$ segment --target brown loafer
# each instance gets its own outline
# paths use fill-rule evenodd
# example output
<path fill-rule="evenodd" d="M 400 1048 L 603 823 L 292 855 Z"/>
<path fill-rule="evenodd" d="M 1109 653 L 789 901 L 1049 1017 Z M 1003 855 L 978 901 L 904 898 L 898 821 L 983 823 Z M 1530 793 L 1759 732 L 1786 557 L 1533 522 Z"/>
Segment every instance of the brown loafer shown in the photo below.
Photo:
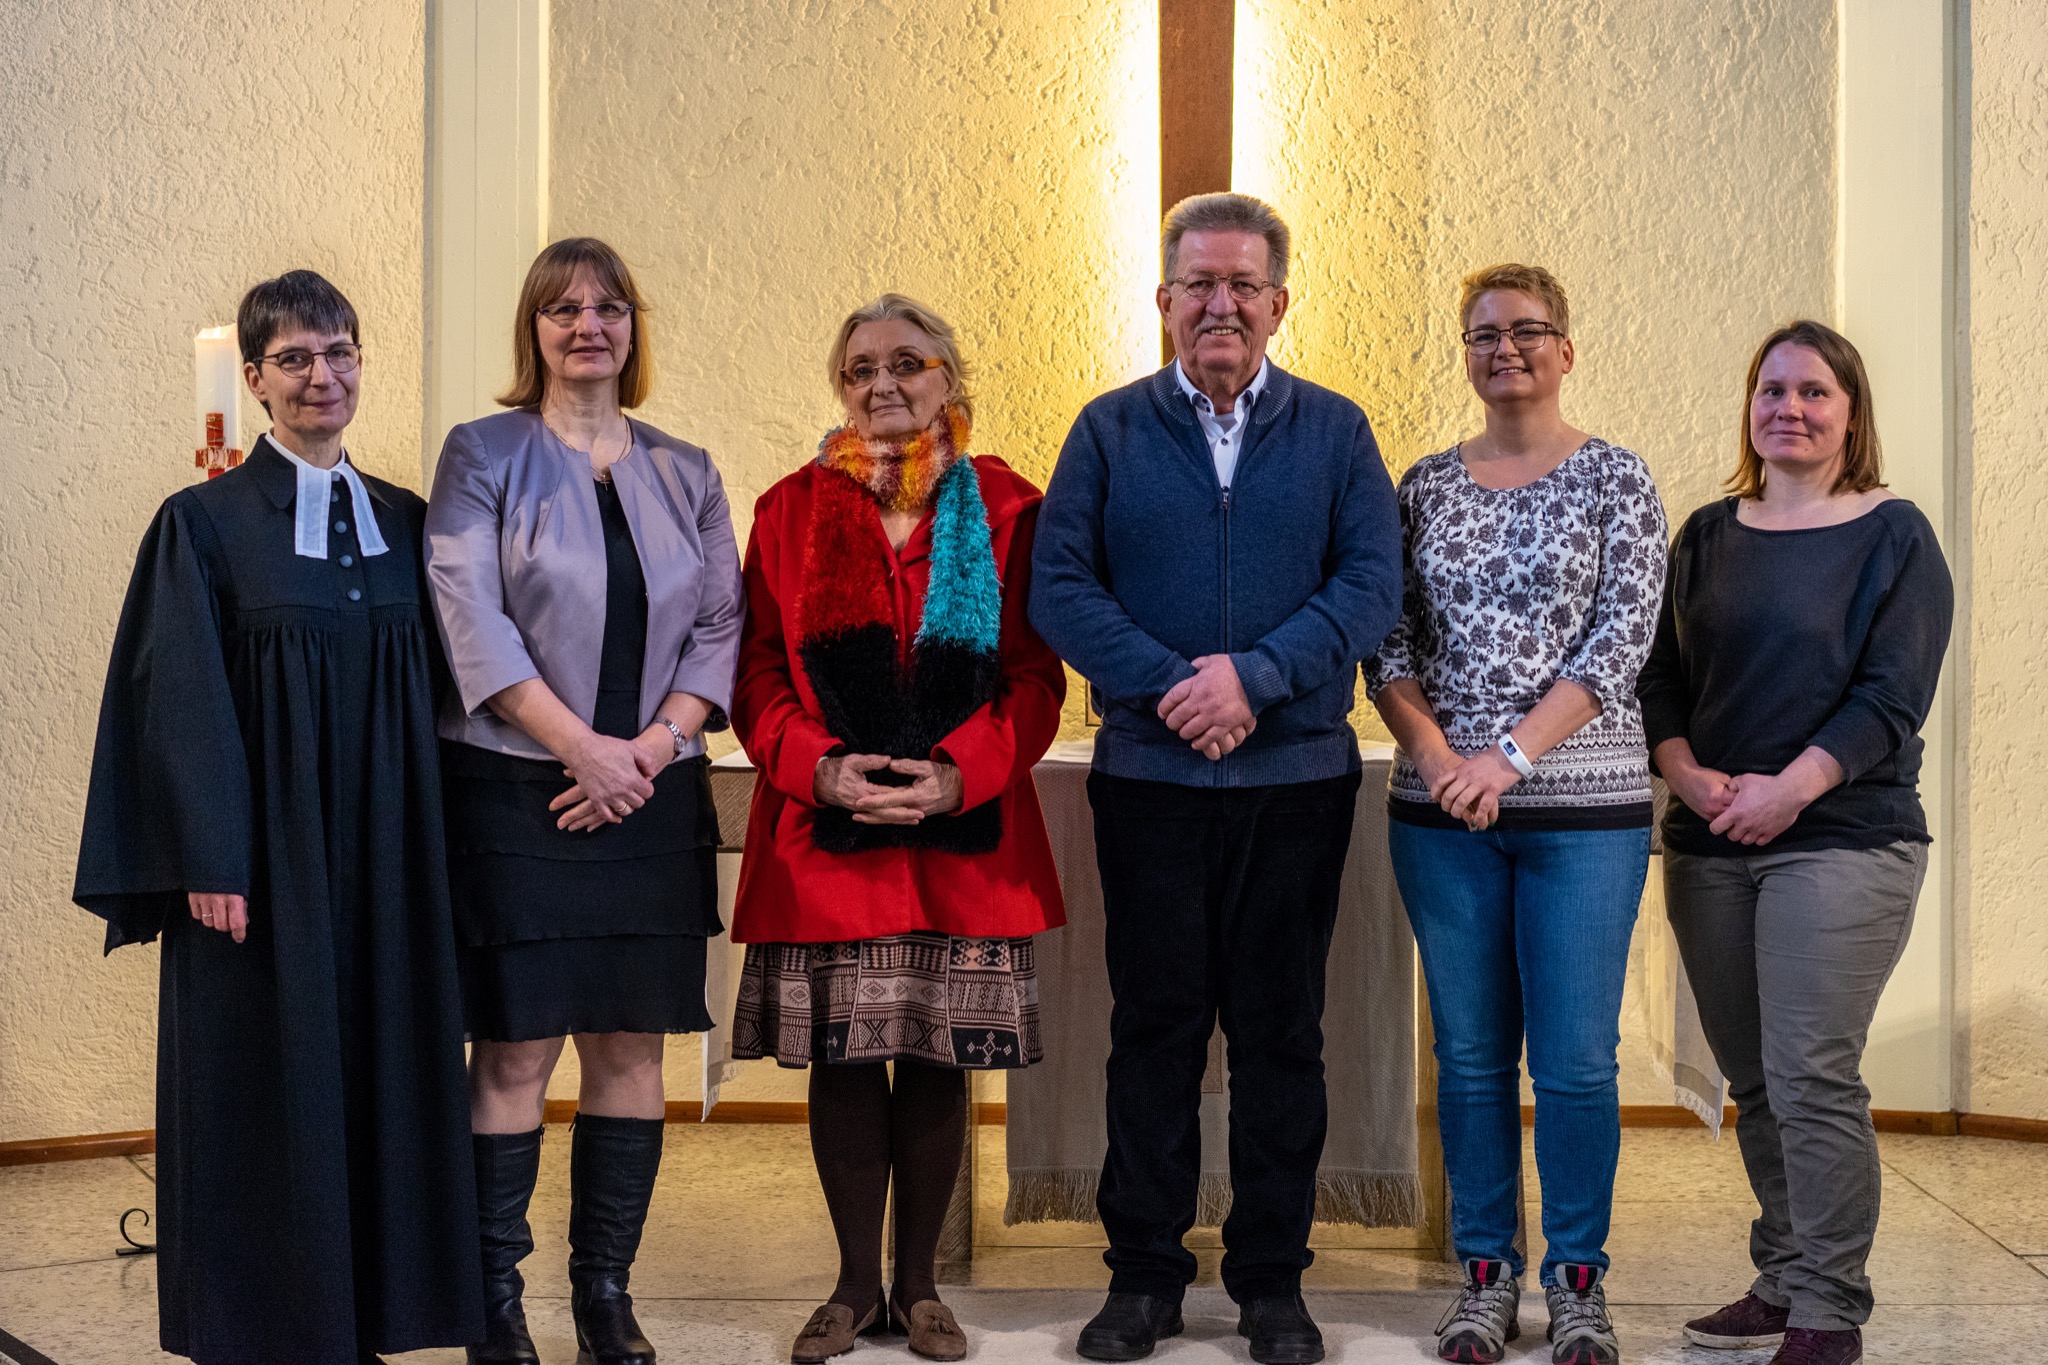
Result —
<path fill-rule="evenodd" d="M 793 1343 L 790 1358 L 794 1365 L 813 1365 L 851 1350 L 858 1336 L 888 1331 L 888 1322 L 884 1299 L 879 1294 L 876 1303 L 857 1324 L 852 1310 L 835 1302 L 828 1302 L 816 1309 Z"/>
<path fill-rule="evenodd" d="M 937 1299 L 920 1300 L 904 1311 L 900 1305 L 892 1305 L 892 1310 L 907 1331 L 909 1348 L 916 1355 L 933 1361 L 961 1361 L 967 1356 L 967 1342 L 951 1310 Z"/>

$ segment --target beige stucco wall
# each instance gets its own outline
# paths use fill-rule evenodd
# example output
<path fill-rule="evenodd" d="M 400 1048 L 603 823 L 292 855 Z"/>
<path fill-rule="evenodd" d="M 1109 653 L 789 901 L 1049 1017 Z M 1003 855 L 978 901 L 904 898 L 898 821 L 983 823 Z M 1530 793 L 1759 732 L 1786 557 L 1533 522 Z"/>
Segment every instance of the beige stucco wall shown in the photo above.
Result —
<path fill-rule="evenodd" d="M 0 1140 L 151 1127 L 157 949 L 133 947 L 102 961 L 96 922 L 67 903 L 105 653 L 137 543 L 158 501 L 194 479 L 192 332 L 231 319 L 242 288 L 295 265 L 320 269 L 347 291 L 364 317 L 364 398 L 350 448 L 368 470 L 417 485 L 420 416 L 424 47 L 421 7 L 406 0 L 315 6 L 266 0 L 229 6 L 161 0 L 10 0 L 0 30 L 0 309 L 11 319 L 0 352 L 0 631 L 7 648 L 0 698 Z"/>
<path fill-rule="evenodd" d="M 1979 1112 L 2048 1120 L 2048 915 L 2042 906 L 2048 859 L 2042 814 L 2048 806 L 2048 502 L 2040 450 L 2048 427 L 2048 388 L 2040 380 L 2048 355 L 2040 320 L 2048 314 L 2048 31 L 2037 0 L 1973 0 L 1969 7 L 1970 118 L 1967 141 L 1967 359 L 1959 396 L 1967 422 L 1961 440 L 1969 491 L 1970 533 L 1969 602 L 1959 625 L 1968 640 L 1963 707 L 1968 776 L 1961 798 L 1967 857 L 1957 943 L 1963 1094 L 1958 1106 Z"/>
<path fill-rule="evenodd" d="M 1639 451 L 1655 474 L 1674 524 L 1713 495 L 1732 460 L 1744 368 L 1757 339 L 1792 315 L 1834 315 L 1834 0 L 1676 6 L 1597 0 L 1562 7 L 1435 0 L 1247 0 L 1239 6 L 1237 187 L 1271 199 L 1297 234 L 1292 311 L 1275 347 L 1280 362 L 1361 402 L 1395 471 L 1480 429 L 1482 412 L 1464 377 L 1457 311 L 1459 279 L 1483 265 L 1514 259 L 1551 268 L 1570 294 L 1578 365 L 1566 388 L 1567 416 L 1582 427 Z M 1364 734 L 1386 733 L 1362 701 L 1354 719 Z"/>
<path fill-rule="evenodd" d="M 10 647 L 0 717 L 0 1140 L 149 1126 L 155 949 L 100 960 L 93 923 L 66 902 L 100 674 L 135 542 L 159 498 L 189 481 L 190 332 L 227 318 L 247 282 L 299 263 L 328 272 L 363 309 L 369 358 L 354 451 L 368 468 L 411 483 L 419 464 L 425 36 L 419 6 L 384 0 L 321 12 L 267 1 L 232 11 L 165 0 L 15 0 L 0 36 L 0 300 L 17 320 L 0 354 L 0 632 Z M 825 341 L 842 310 L 886 287 L 917 293 L 953 317 L 981 371 L 977 443 L 1043 480 L 1074 411 L 1091 395 L 1155 366 L 1156 35 L 1151 0 L 963 7 L 934 0 L 680 7 L 649 0 L 553 0 L 551 234 L 603 234 L 624 249 L 655 302 L 660 381 L 646 417 L 714 451 L 745 533 L 751 499 L 806 456 L 834 413 L 820 374 Z M 1758 334 L 1784 316 L 1833 313 L 1833 0 L 1692 6 L 1589 0 L 1566 9 L 1452 0 L 1243 0 L 1238 184 L 1274 199 L 1298 231 L 1295 307 L 1277 348 L 1281 362 L 1364 403 L 1397 469 L 1477 426 L 1456 353 L 1455 282 L 1475 264 L 1517 257 L 1551 265 L 1572 289 L 1581 366 L 1567 393 L 1574 418 L 1646 456 L 1676 518 L 1712 495 L 1730 454 L 1743 365 Z M 2048 1118 L 2048 925 L 2034 904 L 2048 729 L 2040 721 L 2048 623 L 2040 598 L 2048 504 L 2031 457 L 2048 417 L 2029 357 L 2042 350 L 2047 58 L 2029 0 L 1974 0 L 1970 52 L 1967 458 L 1976 564 L 1969 636 L 1966 930 L 1958 933 L 1970 1109 Z M 791 1098 L 799 1079 L 762 1068 L 729 1095 Z M 676 1095 L 696 1092 L 687 1046 L 671 1068 Z"/>
<path fill-rule="evenodd" d="M 1150 301 L 1157 187 L 1156 27 L 1152 0 L 972 6 L 941 0 L 702 7 L 633 0 L 554 0 L 553 10 L 550 235 L 603 235 L 625 254 L 655 304 L 660 378 L 645 417 L 708 448 L 721 465 L 744 540 L 754 498 L 813 454 L 818 437 L 841 418 L 824 379 L 824 352 L 843 314 L 887 289 L 910 293 L 952 320 L 978 372 L 975 450 L 998 454 L 1042 484 L 1073 415 L 1089 396 L 1156 368 L 1158 336 Z"/>

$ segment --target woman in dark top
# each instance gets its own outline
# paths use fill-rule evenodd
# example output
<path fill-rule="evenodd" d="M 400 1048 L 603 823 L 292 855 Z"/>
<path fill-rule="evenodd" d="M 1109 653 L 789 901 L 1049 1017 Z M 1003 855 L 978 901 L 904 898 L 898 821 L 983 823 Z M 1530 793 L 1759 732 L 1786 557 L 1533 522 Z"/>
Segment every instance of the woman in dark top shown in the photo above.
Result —
<path fill-rule="evenodd" d="M 716 826 L 700 732 L 726 723 L 742 609 L 735 541 L 719 476 L 705 453 L 623 415 L 649 388 L 641 302 L 622 260 L 594 238 L 552 244 L 532 264 L 518 307 L 512 411 L 456 427 L 446 440 L 426 520 L 428 574 L 459 698 L 442 714 L 451 870 L 468 1033 L 488 1336 L 470 1359 L 495 1365 L 536 1360 L 524 1323 L 517 1263 L 533 1245 L 524 1216 L 538 1167 L 545 1086 L 568 1034 L 575 1036 L 583 1074 L 571 1158 L 570 1281 L 578 1344 L 597 1365 L 646 1365 L 654 1355 L 634 1321 L 627 1288 L 663 1140 L 663 1035 L 710 1028 L 704 997 L 706 938 L 721 931 L 716 909 Z"/>
<path fill-rule="evenodd" d="M 161 1347 L 205 1365 L 346 1365 L 471 1339 L 481 1321 L 455 979 L 433 721 L 436 659 L 418 548 L 424 505 L 414 493 L 358 471 L 343 445 L 364 370 L 354 307 L 319 274 L 294 270 L 249 290 L 237 315 L 245 379 L 270 420 L 244 465 L 167 498 L 141 548 L 115 639 L 95 750 L 74 899 L 108 922 L 106 948 L 161 939 L 157 1113 L 158 1285 Z"/>
<path fill-rule="evenodd" d="M 1767 336 L 1749 368 L 1742 461 L 1729 483 L 1735 495 L 1694 512 L 1674 543 L 1658 636 L 1638 686 L 1654 763 L 1676 797 L 1664 824 L 1667 905 L 1708 1038 L 1738 1108 L 1737 1137 L 1761 1211 L 1750 1237 L 1757 1278 L 1744 1298 L 1684 1327 L 1695 1344 L 1741 1349 L 1781 1341 L 1778 1362 L 1838 1365 L 1861 1358 L 1860 1328 L 1873 1306 L 1865 1265 L 1877 1223 L 1881 1170 L 1859 1060 L 1878 998 L 1905 945 L 1931 839 L 1916 790 L 1923 745 L 1917 733 L 1931 707 L 1952 618 L 1952 584 L 1933 530 L 1918 509 L 1884 489 L 1869 381 L 1855 347 L 1824 325 L 1804 320 Z"/>

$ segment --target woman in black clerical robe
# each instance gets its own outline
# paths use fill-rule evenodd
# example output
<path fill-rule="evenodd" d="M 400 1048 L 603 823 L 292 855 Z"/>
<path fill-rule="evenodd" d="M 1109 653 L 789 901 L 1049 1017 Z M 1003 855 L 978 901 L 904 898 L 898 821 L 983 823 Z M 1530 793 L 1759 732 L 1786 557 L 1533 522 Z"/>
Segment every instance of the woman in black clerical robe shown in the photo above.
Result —
<path fill-rule="evenodd" d="M 158 1083 L 159 1300 L 162 1348 L 206 1365 L 358 1365 L 379 1353 L 468 1344 L 481 1333 L 481 1294 L 459 1006 L 442 830 L 433 700 L 438 651 L 424 619 L 420 497 L 354 470 L 341 445 L 361 378 L 357 317 L 345 298 L 319 275 L 297 270 L 249 291 L 238 318 L 247 382 L 273 421 L 243 466 L 167 498 L 144 540 L 121 616 L 103 700 L 74 899 L 108 922 L 107 949 L 162 937 Z"/>

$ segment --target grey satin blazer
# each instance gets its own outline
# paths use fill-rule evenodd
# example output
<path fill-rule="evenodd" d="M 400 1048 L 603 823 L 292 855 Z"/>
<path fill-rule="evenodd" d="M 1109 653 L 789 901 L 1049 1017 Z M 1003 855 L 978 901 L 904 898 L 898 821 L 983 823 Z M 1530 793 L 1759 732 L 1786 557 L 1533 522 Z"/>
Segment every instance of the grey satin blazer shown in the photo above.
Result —
<path fill-rule="evenodd" d="M 606 611 L 606 545 L 593 481 L 584 456 L 562 443 L 532 410 L 513 410 L 455 426 L 443 446 L 425 519 L 425 557 L 430 590 L 460 701 L 445 707 L 438 726 L 442 737 L 521 757 L 550 759 L 545 747 L 489 710 L 485 699 L 525 679 L 540 677 L 587 725 L 593 717 Z M 634 448 L 610 468 L 647 583 L 647 644 L 639 693 L 643 728 L 670 692 L 694 693 L 717 706 L 708 728 L 723 728 L 731 699 L 744 606 L 734 531 L 719 475 L 706 452 L 633 420 Z M 685 756 L 703 752 L 697 736 Z"/>

